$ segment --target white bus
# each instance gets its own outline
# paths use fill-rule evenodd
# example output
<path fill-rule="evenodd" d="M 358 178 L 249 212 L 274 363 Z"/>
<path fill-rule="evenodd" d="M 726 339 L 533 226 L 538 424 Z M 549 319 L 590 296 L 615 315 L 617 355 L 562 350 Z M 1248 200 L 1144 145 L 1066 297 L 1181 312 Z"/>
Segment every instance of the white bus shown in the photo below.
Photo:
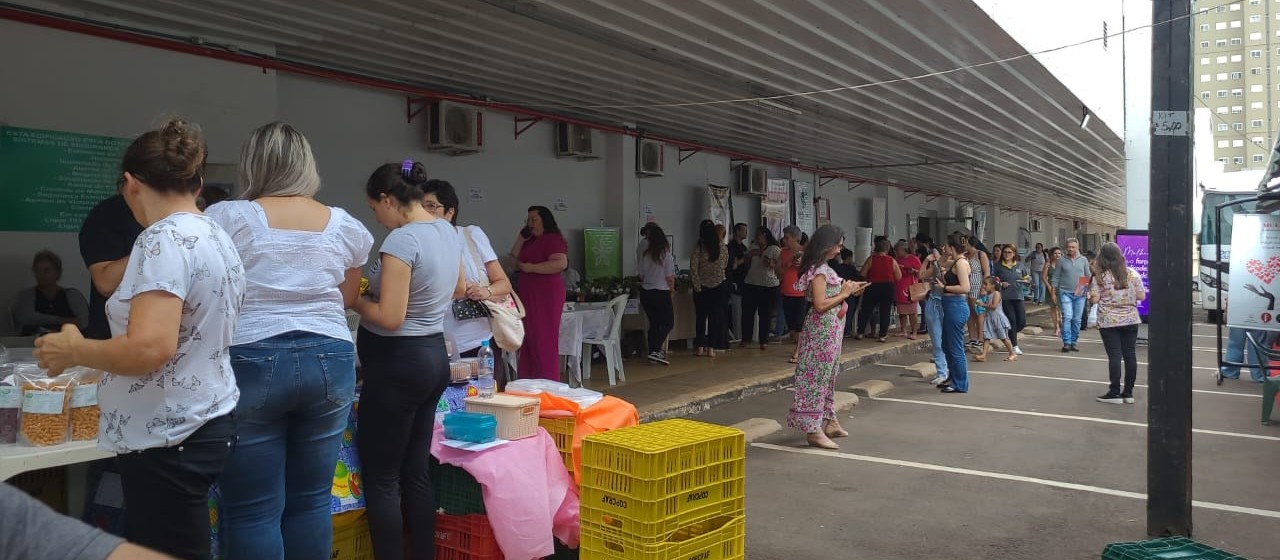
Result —
<path fill-rule="evenodd" d="M 1219 301 L 1217 289 L 1220 277 L 1224 300 L 1226 296 L 1231 248 L 1232 219 L 1235 214 L 1256 212 L 1256 203 L 1223 207 L 1221 228 L 1217 227 L 1216 206 L 1232 200 L 1257 196 L 1259 191 L 1219 190 L 1201 184 L 1201 218 L 1198 225 L 1197 238 L 1199 259 L 1198 266 L 1198 279 L 1200 287 L 1200 305 L 1206 311 L 1209 322 L 1219 321 L 1225 302 Z"/>

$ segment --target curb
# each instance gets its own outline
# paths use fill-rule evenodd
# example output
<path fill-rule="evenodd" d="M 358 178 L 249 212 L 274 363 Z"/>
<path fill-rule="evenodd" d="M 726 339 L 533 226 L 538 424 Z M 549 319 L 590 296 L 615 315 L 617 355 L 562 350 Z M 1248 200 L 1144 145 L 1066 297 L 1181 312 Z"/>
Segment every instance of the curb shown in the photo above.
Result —
<path fill-rule="evenodd" d="M 759 375 L 755 377 L 704 389 L 695 394 L 660 402 L 638 411 L 641 422 L 647 422 L 687 416 L 703 412 L 720 405 L 771 392 L 790 386 L 794 379 L 794 367 L 790 367 L 771 373 Z M 847 360 L 842 362 L 841 373 L 845 373 L 864 365 L 872 364 L 904 354 L 929 348 L 930 340 L 924 339 L 882 350 L 851 357 Z"/>

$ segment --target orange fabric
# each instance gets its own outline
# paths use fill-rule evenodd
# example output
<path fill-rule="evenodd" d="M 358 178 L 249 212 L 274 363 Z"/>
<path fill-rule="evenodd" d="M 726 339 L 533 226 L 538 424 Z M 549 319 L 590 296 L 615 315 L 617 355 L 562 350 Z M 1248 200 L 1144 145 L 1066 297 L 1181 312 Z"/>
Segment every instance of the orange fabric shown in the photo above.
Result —
<path fill-rule="evenodd" d="M 575 418 L 575 426 L 572 449 L 575 482 L 580 482 L 582 438 L 597 433 L 638 425 L 639 421 L 637 409 L 630 403 L 612 396 L 605 396 L 598 402 L 583 411 L 575 401 L 544 392 L 536 395 L 525 395 L 540 398 L 540 410 L 544 413 L 555 411 L 571 412 Z M 508 392 L 513 395 L 523 395 L 517 392 Z"/>

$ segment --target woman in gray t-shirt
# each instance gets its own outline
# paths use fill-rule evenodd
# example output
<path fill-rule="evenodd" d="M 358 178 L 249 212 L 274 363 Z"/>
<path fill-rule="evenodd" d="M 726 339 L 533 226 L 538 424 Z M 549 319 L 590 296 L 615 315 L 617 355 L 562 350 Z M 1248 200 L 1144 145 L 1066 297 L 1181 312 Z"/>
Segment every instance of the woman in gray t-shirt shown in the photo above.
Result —
<path fill-rule="evenodd" d="M 428 178 L 421 163 L 408 161 L 380 166 L 369 179 L 365 191 L 378 223 L 391 230 L 370 267 L 368 294 L 358 300 L 354 308 L 362 317 L 356 345 L 364 375 L 357 446 L 362 468 L 374 555 L 380 558 L 401 557 L 404 549 L 403 527 L 408 527 L 415 543 L 433 543 L 436 505 L 427 470 L 436 406 L 450 378 L 443 333 L 444 317 L 452 300 L 465 295 L 465 284 L 461 270 L 461 247 L 453 225 L 422 207 L 423 187 Z M 401 509 L 403 488 L 404 515 Z"/>

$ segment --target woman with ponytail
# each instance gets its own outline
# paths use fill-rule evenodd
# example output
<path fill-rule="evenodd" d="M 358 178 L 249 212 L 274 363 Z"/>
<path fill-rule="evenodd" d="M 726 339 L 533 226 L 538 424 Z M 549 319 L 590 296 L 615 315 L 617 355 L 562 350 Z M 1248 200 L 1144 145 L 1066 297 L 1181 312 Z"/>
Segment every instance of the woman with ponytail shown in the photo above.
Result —
<path fill-rule="evenodd" d="M 407 527 L 415 557 L 429 557 L 434 546 L 435 496 L 427 470 L 437 404 L 450 379 L 448 357 L 444 340 L 444 319 L 452 300 L 465 296 L 466 288 L 461 265 L 461 246 L 453 225 L 422 206 L 427 175 L 422 164 L 407 160 L 401 164 L 386 164 L 376 169 L 366 184 L 367 199 L 378 223 L 391 230 L 370 267 L 368 293 L 356 301 L 354 308 L 362 317 L 356 345 L 364 375 L 357 446 L 362 469 L 374 556 L 383 560 L 398 560 L 405 554 L 404 535 Z"/>

